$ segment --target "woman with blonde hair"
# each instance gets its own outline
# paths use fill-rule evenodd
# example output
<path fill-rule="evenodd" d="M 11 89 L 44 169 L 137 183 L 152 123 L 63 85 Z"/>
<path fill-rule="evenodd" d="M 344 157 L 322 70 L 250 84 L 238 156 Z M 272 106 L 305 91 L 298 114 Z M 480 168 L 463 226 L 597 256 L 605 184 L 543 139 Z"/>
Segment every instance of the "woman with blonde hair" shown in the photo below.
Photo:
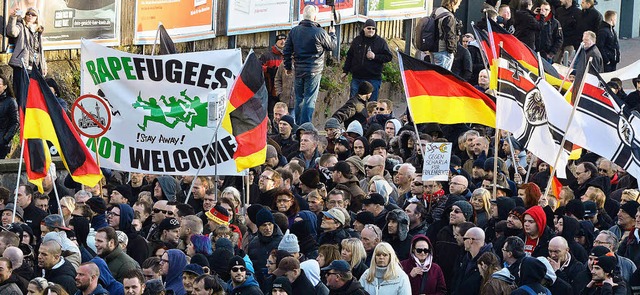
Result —
<path fill-rule="evenodd" d="M 390 244 L 385 242 L 380 242 L 375 248 L 373 252 L 373 259 L 369 268 L 364 272 L 359 281 L 365 291 L 372 295 L 390 295 L 394 294 L 403 295 L 410 295 L 412 291 L 408 276 L 403 270 L 396 255 L 394 250 Z"/>
<path fill-rule="evenodd" d="M 621 195 L 620 205 L 624 205 L 626 203 L 630 201 L 634 201 L 638 202 L 638 198 L 640 194 L 640 192 L 636 189 L 624 189 Z"/>
<path fill-rule="evenodd" d="M 37 277 L 28 282 L 27 291 L 28 294 L 39 295 L 43 295 L 45 289 L 48 285 L 48 284 L 47 280 L 41 277 Z"/>
<path fill-rule="evenodd" d="M 76 205 L 74 197 L 66 196 L 61 199 L 60 200 L 60 208 L 61 208 L 65 225 L 69 225 L 69 222 L 72 217 L 72 214 L 75 209 Z"/>
<path fill-rule="evenodd" d="M 367 268 L 365 261 L 367 257 L 365 248 L 361 240 L 356 238 L 349 238 L 347 239 L 343 239 L 341 243 L 341 258 L 350 264 L 351 269 L 353 276 L 358 280 L 366 270 Z"/>
<path fill-rule="evenodd" d="M 484 229 L 486 226 L 488 221 L 491 217 L 490 211 L 491 207 L 491 193 L 487 189 L 479 188 L 474 190 L 471 197 L 470 202 L 475 212 L 475 224 L 479 227 Z"/>

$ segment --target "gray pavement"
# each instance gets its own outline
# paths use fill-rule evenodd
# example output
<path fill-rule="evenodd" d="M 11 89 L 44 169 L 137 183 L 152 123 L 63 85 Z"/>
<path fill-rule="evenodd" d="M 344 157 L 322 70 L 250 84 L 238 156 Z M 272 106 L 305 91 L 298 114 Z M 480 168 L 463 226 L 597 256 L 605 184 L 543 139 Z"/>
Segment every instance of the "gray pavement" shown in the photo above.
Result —
<path fill-rule="evenodd" d="M 618 69 L 622 68 L 640 59 L 640 38 L 635 38 L 631 39 L 621 39 L 619 40 L 621 55 L 621 60 L 617 68 Z M 635 89 L 630 80 L 628 81 L 623 81 L 623 86 L 625 90 Z"/>

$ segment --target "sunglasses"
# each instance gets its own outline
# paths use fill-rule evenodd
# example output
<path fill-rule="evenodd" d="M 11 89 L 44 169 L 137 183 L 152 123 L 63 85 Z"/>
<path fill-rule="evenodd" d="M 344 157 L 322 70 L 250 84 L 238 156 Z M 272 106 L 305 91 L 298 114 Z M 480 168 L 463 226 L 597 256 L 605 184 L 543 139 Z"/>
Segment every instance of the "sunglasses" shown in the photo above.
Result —
<path fill-rule="evenodd" d="M 32 16 L 37 17 L 37 14 L 30 12 L 25 14 L 27 15 L 25 16 Z"/>
<path fill-rule="evenodd" d="M 421 182 L 413 182 L 413 185 L 416 186 L 423 186 L 423 183 Z"/>
<path fill-rule="evenodd" d="M 372 165 L 374 166 L 370 165 L 364 165 L 365 169 L 372 169 L 379 166 L 380 165 Z"/>
<path fill-rule="evenodd" d="M 231 272 L 242 272 L 246 271 L 246 268 L 244 267 L 232 267 L 231 270 Z"/>
<path fill-rule="evenodd" d="M 163 210 L 155 208 L 154 210 L 153 208 L 153 213 L 162 213 L 166 215 L 173 215 L 173 211 L 165 210 Z"/>
<path fill-rule="evenodd" d="M 415 248 L 415 252 L 418 254 L 424 253 L 427 254 L 431 253 L 431 250 L 427 248 Z"/>

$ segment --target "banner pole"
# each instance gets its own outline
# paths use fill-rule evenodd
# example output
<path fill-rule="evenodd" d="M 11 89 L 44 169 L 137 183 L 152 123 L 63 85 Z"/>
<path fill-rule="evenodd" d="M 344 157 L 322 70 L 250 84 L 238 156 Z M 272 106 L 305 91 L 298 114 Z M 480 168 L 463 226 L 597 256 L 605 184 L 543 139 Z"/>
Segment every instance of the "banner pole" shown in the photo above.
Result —
<path fill-rule="evenodd" d="M 517 167 L 518 169 L 518 164 L 519 164 L 515 156 L 515 155 L 512 142 L 511 140 L 511 136 L 506 137 L 506 139 L 507 141 L 508 139 L 510 154 L 512 158 L 512 164 L 514 168 L 514 173 L 519 173 Z M 516 183 L 519 184 L 521 183 Z"/>
<path fill-rule="evenodd" d="M 527 183 L 530 175 L 533 162 L 537 161 L 537 156 L 533 154 L 532 155 L 533 157 L 531 159 L 528 166 L 527 173 L 525 177 L 525 181 L 523 182 Z"/>
<path fill-rule="evenodd" d="M 14 197 L 14 206 L 12 216 L 12 223 L 16 222 L 15 221 L 16 211 L 18 204 L 17 200 L 18 192 L 20 184 L 20 179 L 22 166 L 22 162 L 24 153 L 24 145 L 26 141 L 22 138 L 21 145 L 21 149 L 20 156 L 18 164 L 18 171 L 16 181 L 16 187 Z"/>
<path fill-rule="evenodd" d="M 156 45 L 158 41 L 159 37 L 159 29 L 162 24 L 162 22 L 159 22 L 158 25 L 156 32 L 156 34 L 152 48 L 151 56 L 153 56 L 155 55 L 155 51 Z M 144 55 L 144 52 L 143 53 Z"/>
<path fill-rule="evenodd" d="M 561 141 L 559 150 L 553 165 L 550 169 L 550 173 L 549 177 L 545 191 L 544 196 L 547 197 L 551 188 L 554 174 L 560 158 L 562 154 L 564 145 L 566 141 L 566 134 L 570 127 L 578 106 L 580 101 L 584 86 L 586 76 L 590 67 L 592 61 L 592 57 L 590 57 L 587 63 L 579 88 L 574 105 L 573 106 L 572 111 L 568 120 L 566 128 L 564 130 L 564 134 Z"/>
<path fill-rule="evenodd" d="M 411 117 L 413 125 L 414 125 L 414 131 L 416 132 L 416 136 L 418 140 L 416 142 L 421 152 L 423 157 L 423 162 L 424 160 L 425 151 L 422 147 L 421 142 L 420 144 L 419 132 L 417 128 L 417 124 L 415 122 L 415 118 L 412 110 L 411 105 L 408 100 L 409 98 L 408 90 L 404 86 L 405 98 L 405 99 L 407 103 L 407 107 L 409 111 L 409 116 Z M 398 50 L 398 48 L 396 48 L 396 50 L 399 62 L 399 67 L 402 79 L 404 84 L 402 85 L 406 85 L 406 79 L 404 73 L 404 68 L 402 58 Z"/>
<path fill-rule="evenodd" d="M 581 43 L 578 49 L 575 53 L 573 58 L 569 66 L 560 86 L 559 91 L 562 91 L 564 84 L 567 80 L 569 75 L 570 75 L 572 69 L 578 56 L 578 55 L 583 48 L 583 44 Z"/>
<path fill-rule="evenodd" d="M 496 133 L 494 137 L 494 156 L 493 177 L 493 184 L 492 195 L 493 199 L 497 199 L 496 195 L 497 193 L 497 183 L 498 163 L 498 149 L 500 134 L 500 129 L 496 127 Z"/>
<path fill-rule="evenodd" d="M 63 226 L 66 226 L 64 219 L 64 216 L 61 207 L 60 201 L 59 194 L 57 190 L 56 184 L 55 182 L 57 177 L 56 173 L 55 164 L 53 163 L 52 162 L 49 171 L 49 177 L 51 177 L 52 184 L 55 196 L 56 196 L 58 206 L 59 214 L 62 218 L 63 224 Z"/>
<path fill-rule="evenodd" d="M 97 138 L 94 138 L 95 153 L 96 161 L 97 166 L 100 167 L 99 153 L 98 152 L 99 148 Z M 102 183 L 102 179 L 101 179 L 98 184 L 99 184 L 99 192 L 101 197 L 102 197 L 103 191 Z"/>

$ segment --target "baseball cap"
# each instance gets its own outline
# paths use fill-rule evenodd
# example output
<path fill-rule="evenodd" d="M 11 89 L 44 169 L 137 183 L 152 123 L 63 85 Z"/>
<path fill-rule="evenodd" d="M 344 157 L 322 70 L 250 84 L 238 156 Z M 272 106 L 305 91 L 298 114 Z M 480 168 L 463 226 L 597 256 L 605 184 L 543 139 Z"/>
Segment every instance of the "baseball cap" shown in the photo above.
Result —
<path fill-rule="evenodd" d="M 61 229 L 67 231 L 72 230 L 64 225 L 64 221 L 61 215 L 55 214 L 50 214 L 44 218 L 42 222 L 45 226 L 55 228 Z"/>
<path fill-rule="evenodd" d="M 337 171 L 341 172 L 344 176 L 348 178 L 352 175 L 350 166 L 347 162 L 343 161 L 339 161 L 332 167 L 328 168 L 329 171 Z"/>
<path fill-rule="evenodd" d="M 345 225 L 345 217 L 342 211 L 336 208 L 332 208 L 331 210 L 321 212 L 327 217 L 333 219 L 339 222 L 341 223 L 339 224 Z"/>
<path fill-rule="evenodd" d="M 345 272 L 350 271 L 350 265 L 344 260 L 335 260 L 331 262 L 330 265 L 321 269 L 323 271 L 336 270 L 341 272 Z"/>
<path fill-rule="evenodd" d="M 595 202 L 591 201 L 585 201 L 584 203 L 583 201 L 584 209 L 584 217 L 592 217 L 596 215 L 597 211 L 597 207 Z"/>
<path fill-rule="evenodd" d="M 175 229 L 180 227 L 179 221 L 176 218 L 170 217 L 168 218 L 163 219 L 158 227 L 159 232 L 162 233 L 163 230 L 170 230 Z"/>
<path fill-rule="evenodd" d="M 295 270 L 300 268 L 300 263 L 296 258 L 290 257 L 285 257 L 279 262 L 278 267 L 273 273 L 273 274 L 277 276 L 281 276 L 285 275 L 286 272 Z"/>
<path fill-rule="evenodd" d="M 381 194 L 377 193 L 372 193 L 368 195 L 367 195 L 362 202 L 362 204 L 366 205 L 373 204 L 383 205 L 385 204 L 385 200 L 383 196 Z"/>

